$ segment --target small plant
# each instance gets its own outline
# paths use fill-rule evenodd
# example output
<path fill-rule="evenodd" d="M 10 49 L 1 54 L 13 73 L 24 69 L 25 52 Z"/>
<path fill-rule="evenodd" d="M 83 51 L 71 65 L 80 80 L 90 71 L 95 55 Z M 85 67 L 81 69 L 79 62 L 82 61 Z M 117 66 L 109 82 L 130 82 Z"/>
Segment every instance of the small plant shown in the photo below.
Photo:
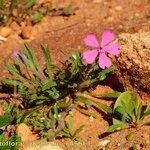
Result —
<path fill-rule="evenodd" d="M 15 86 L 13 85 L 18 86 L 18 90 L 19 94 L 21 94 L 23 98 L 23 106 L 27 108 L 29 108 L 43 103 L 49 99 L 54 100 L 54 101 L 58 98 L 59 94 L 55 87 L 56 87 L 56 82 L 53 78 L 53 76 L 51 70 L 52 67 L 50 55 L 49 56 L 48 50 L 42 47 L 42 49 L 44 56 L 46 60 L 46 67 L 44 71 L 42 70 L 36 57 L 32 50 L 30 50 L 26 45 L 23 50 L 22 54 L 16 51 L 13 54 L 13 58 L 16 64 L 12 65 L 6 62 L 5 60 L 4 65 L 13 76 L 15 78 L 12 80 L 5 79 L 3 82 L 10 85 Z"/>
<path fill-rule="evenodd" d="M 115 70 L 115 67 L 110 63 L 110 59 L 107 57 L 107 53 L 104 54 L 106 57 L 99 58 L 100 61 L 97 65 L 97 55 L 101 56 L 103 50 L 108 51 L 113 54 L 119 54 L 119 47 L 117 43 L 111 43 L 116 37 L 112 31 L 107 30 L 103 32 L 102 38 L 103 48 L 100 48 L 100 46 L 95 44 L 97 41 L 93 35 L 88 35 L 85 39 L 86 45 L 92 46 L 96 48 L 93 55 L 93 50 L 90 52 L 88 51 L 83 54 L 83 58 L 87 64 L 82 61 L 82 56 L 79 52 L 75 52 L 70 55 L 69 59 L 62 63 L 62 67 L 58 67 L 53 64 L 52 63 L 48 48 L 41 47 L 45 61 L 45 63 L 42 67 L 39 62 L 38 59 L 33 51 L 29 47 L 25 45 L 23 49 L 19 52 L 15 50 L 12 56 L 15 64 L 11 64 L 6 61 L 3 63 L 12 76 L 11 79 L 5 79 L 1 82 L 12 87 L 17 87 L 18 92 L 19 96 L 17 97 L 20 101 L 20 106 L 16 107 L 16 110 L 14 107 L 10 109 L 9 116 L 11 116 L 12 121 L 11 119 L 10 123 L 17 123 L 24 122 L 34 126 L 36 131 L 37 129 L 43 138 L 44 137 L 50 140 L 56 137 L 65 136 L 75 139 L 77 134 L 84 127 L 82 126 L 76 130 L 72 130 L 72 120 L 70 115 L 68 123 L 66 119 L 72 109 L 75 109 L 88 116 L 96 117 L 96 114 L 91 110 L 100 109 L 106 113 L 112 113 L 112 109 L 98 100 L 94 98 L 89 94 L 88 95 L 88 90 L 93 86 L 100 83 L 101 81 L 105 80 L 108 74 Z M 106 38 L 106 34 L 110 36 L 110 38 Z M 108 49 L 112 46 L 112 50 Z"/>
<path fill-rule="evenodd" d="M 122 129 L 130 127 L 135 127 L 141 124 L 142 123 L 143 126 L 143 122 L 142 122 L 144 118 L 145 117 L 149 115 L 150 115 L 150 102 L 144 110 L 144 106 L 142 106 L 141 102 L 139 102 L 135 93 L 127 91 L 127 92 L 122 93 L 118 98 L 115 103 L 113 110 L 113 125 L 112 125 L 108 128 L 108 132 L 112 132 L 119 129 Z M 144 122 L 144 124 L 147 124 L 147 122 Z"/>
<path fill-rule="evenodd" d="M 93 101 L 86 97 L 87 94 L 82 93 L 93 85 L 102 81 L 106 78 L 107 74 L 113 71 L 115 67 L 111 67 L 105 70 L 100 70 L 96 63 L 92 65 L 86 66 L 81 62 L 82 58 L 80 54 L 76 52 L 71 55 L 69 60 L 64 63 L 62 70 L 52 64 L 48 49 L 43 47 L 42 46 L 42 50 L 45 60 L 45 67 L 43 68 L 40 66 L 37 58 L 31 49 L 29 49 L 26 45 L 21 52 L 15 51 L 12 56 L 16 64 L 10 64 L 5 61 L 4 65 L 8 70 L 11 74 L 13 78 L 11 79 L 4 79 L 3 82 L 5 84 L 18 87 L 18 92 L 21 97 L 17 97 L 22 101 L 22 108 L 29 110 L 25 113 L 20 113 L 20 116 L 16 118 L 18 118 L 18 122 L 29 122 L 29 116 L 31 117 L 34 113 L 44 107 L 50 107 L 45 113 L 50 115 L 44 116 L 45 120 L 53 120 L 53 127 L 49 125 L 44 125 L 44 130 L 40 128 L 42 133 L 46 129 L 50 128 L 54 129 L 51 133 L 57 133 L 61 129 L 57 130 L 55 124 L 60 124 L 60 126 L 64 126 L 63 125 L 61 120 L 65 121 L 65 118 L 71 109 L 74 108 L 89 116 L 93 115 L 87 110 L 91 107 L 98 107 L 106 112 L 111 113 L 111 108 L 100 102 Z M 80 106 L 82 104 L 86 105 L 82 110 Z M 55 117 L 57 113 L 61 116 L 56 118 Z M 13 116 L 13 113 L 11 112 L 10 116 Z"/>

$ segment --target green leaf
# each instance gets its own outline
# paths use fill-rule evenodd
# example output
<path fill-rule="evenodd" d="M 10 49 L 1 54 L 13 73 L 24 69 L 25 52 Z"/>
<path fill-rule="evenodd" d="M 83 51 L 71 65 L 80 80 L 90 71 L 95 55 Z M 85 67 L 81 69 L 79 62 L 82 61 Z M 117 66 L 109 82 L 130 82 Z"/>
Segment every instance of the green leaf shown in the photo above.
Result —
<path fill-rule="evenodd" d="M 0 142 L 3 142 L 4 140 L 4 133 L 2 129 L 0 129 Z"/>
<path fill-rule="evenodd" d="M 52 65 L 51 59 L 48 48 L 44 48 L 43 46 L 41 47 L 43 52 L 46 63 L 46 67 L 49 79 L 51 80 L 49 81 L 53 81 L 52 69 L 51 65 Z"/>
<path fill-rule="evenodd" d="M 149 102 L 145 111 L 144 112 L 143 117 L 150 115 L 150 102 Z"/>
<path fill-rule="evenodd" d="M 131 120 L 131 118 L 127 113 L 125 108 L 121 106 L 120 106 L 116 107 L 116 108 L 113 113 L 113 121 L 115 121 L 115 125 L 116 124 L 120 123 L 121 125 L 121 123 L 124 124 L 127 122 L 130 122 Z"/>
<path fill-rule="evenodd" d="M 137 104 L 137 108 L 135 110 L 135 116 L 137 124 L 138 124 L 142 116 L 142 103 L 138 103 L 140 104 Z"/>
<path fill-rule="evenodd" d="M 8 125 L 13 121 L 13 116 L 12 118 L 11 114 L 5 114 L 2 116 L 0 116 L 0 127 L 2 127 Z"/>
<path fill-rule="evenodd" d="M 71 137 L 70 134 L 63 131 L 60 131 L 58 134 L 59 137 Z"/>
<path fill-rule="evenodd" d="M 19 70 L 14 66 L 16 65 L 12 65 L 7 62 L 8 61 L 3 61 L 3 64 L 6 69 L 13 75 L 19 77 L 20 77 L 20 73 Z"/>
<path fill-rule="evenodd" d="M 56 120 L 58 120 L 58 113 L 59 115 L 58 110 L 56 103 L 53 108 L 54 108 L 54 115 Z"/>
<path fill-rule="evenodd" d="M 107 74 L 113 71 L 114 71 L 115 67 L 113 66 L 108 68 L 104 70 L 103 70 L 99 73 L 98 78 L 101 82 L 102 81 L 107 77 Z"/>
<path fill-rule="evenodd" d="M 3 109 L 6 114 L 11 114 L 12 108 L 13 110 L 13 105 L 10 104 L 6 102 L 4 102 L 2 106 Z"/>
<path fill-rule="evenodd" d="M 56 121 L 57 121 L 55 117 L 54 116 L 54 115 L 51 110 L 50 110 L 48 114 L 48 118 L 50 118 L 51 122 L 50 121 L 51 128 L 55 128 Z M 52 109 L 52 108 L 51 107 L 51 109 Z"/>
<path fill-rule="evenodd" d="M 65 99 L 62 99 L 56 102 L 58 109 L 64 109 L 68 107 L 72 104 L 72 101 L 70 99 L 69 101 Z"/>
<path fill-rule="evenodd" d="M 76 97 L 78 98 L 74 99 L 86 105 L 91 106 L 93 105 L 93 102 L 90 100 L 84 97 L 80 96 L 81 97 Z"/>
<path fill-rule="evenodd" d="M 124 116 L 125 118 L 125 121 L 130 121 L 128 120 L 126 120 L 127 118 L 129 119 L 130 116 L 132 118 L 131 120 L 134 121 L 133 119 L 136 117 L 135 113 L 138 102 L 137 104 L 137 98 L 135 94 L 135 93 L 129 91 L 122 93 L 118 98 L 115 103 L 113 110 L 113 112 L 116 112 L 116 108 L 120 108 L 118 107 L 125 108 L 121 110 L 124 110 L 122 118 Z M 116 115 L 116 118 L 114 113 L 113 123 L 116 124 L 117 124 L 123 121 L 122 120 L 120 117 L 120 119 L 116 119 L 117 117 Z"/>
<path fill-rule="evenodd" d="M 87 110 L 82 109 L 78 107 L 75 107 L 75 109 L 76 109 L 83 114 L 90 117 L 91 116 L 95 118 L 97 118 L 97 117 L 96 113 L 90 112 Z"/>
<path fill-rule="evenodd" d="M 128 141 L 131 141 L 133 139 L 134 135 L 133 131 L 132 133 L 131 131 L 126 137 L 127 142 Z"/>
<path fill-rule="evenodd" d="M 27 118 L 31 115 L 42 107 L 44 106 L 42 105 L 35 107 L 28 110 L 28 112 L 24 113 L 21 117 L 20 121 L 21 123 L 26 121 Z"/>
<path fill-rule="evenodd" d="M 78 129 L 77 128 L 74 134 L 74 136 L 75 138 L 77 134 L 78 134 L 84 129 L 85 125 L 81 125 Z"/>
<path fill-rule="evenodd" d="M 76 73 L 81 73 L 80 70 L 83 65 L 81 60 L 82 60 L 81 56 L 79 52 L 76 52 L 72 53 L 72 54 L 70 58 L 71 66 L 71 74 L 72 76 L 78 74 Z"/>
<path fill-rule="evenodd" d="M 24 45 L 23 53 L 27 56 L 28 60 L 27 62 L 26 60 L 26 64 L 29 60 L 29 63 L 26 65 L 29 65 L 29 69 L 34 69 L 34 71 L 35 71 L 41 74 L 41 75 L 44 79 L 45 77 L 42 70 L 40 66 L 37 58 L 34 52 L 29 48 L 28 47 L 27 45 Z"/>
<path fill-rule="evenodd" d="M 110 126 L 109 127 L 107 130 L 107 132 L 114 132 L 116 130 L 121 129 L 122 125 L 120 124 L 114 124 Z"/>
<path fill-rule="evenodd" d="M 44 91 L 51 88 L 52 87 L 56 86 L 57 85 L 56 82 L 52 81 L 47 81 L 49 82 L 45 83 L 44 84 L 42 87 L 42 91 Z"/>
<path fill-rule="evenodd" d="M 69 5 L 63 8 L 63 14 L 68 16 L 69 15 L 75 14 L 73 13 L 75 12 L 77 8 L 72 7 L 72 5 Z"/>
<path fill-rule="evenodd" d="M 92 95 L 98 98 L 118 98 L 121 94 L 121 92 L 115 91 L 111 93 L 100 94 L 96 94 Z"/>
<path fill-rule="evenodd" d="M 20 81 L 7 79 L 3 79 L 1 82 L 4 84 L 15 86 L 13 85 L 19 85 L 20 83 Z"/>
<path fill-rule="evenodd" d="M 98 102 L 95 101 L 94 103 L 101 109 L 107 113 L 112 113 L 112 108 L 102 103 L 97 101 Z"/>
<path fill-rule="evenodd" d="M 0 9 L 3 10 L 4 8 L 4 0 L 0 0 Z"/>
<path fill-rule="evenodd" d="M 32 17 L 32 22 L 35 24 L 41 22 L 44 16 L 43 15 L 41 12 L 36 12 Z"/>
<path fill-rule="evenodd" d="M 54 86 L 52 89 L 47 91 L 48 95 L 49 93 L 49 98 L 55 99 L 55 100 L 59 98 L 59 90 L 58 92 Z"/>
<path fill-rule="evenodd" d="M 22 60 L 22 55 L 26 56 L 24 54 L 18 53 L 18 55 L 16 56 L 12 55 L 12 57 L 16 65 L 17 63 L 18 67 L 19 65 L 21 69 L 24 69 L 26 67 L 23 59 Z"/>
<path fill-rule="evenodd" d="M 29 8 L 36 4 L 36 0 L 27 0 L 27 7 Z"/>
<path fill-rule="evenodd" d="M 69 132 L 71 135 L 72 137 L 74 135 L 73 124 L 73 119 L 71 115 L 69 115 L 69 119 L 67 123 L 68 128 Z"/>

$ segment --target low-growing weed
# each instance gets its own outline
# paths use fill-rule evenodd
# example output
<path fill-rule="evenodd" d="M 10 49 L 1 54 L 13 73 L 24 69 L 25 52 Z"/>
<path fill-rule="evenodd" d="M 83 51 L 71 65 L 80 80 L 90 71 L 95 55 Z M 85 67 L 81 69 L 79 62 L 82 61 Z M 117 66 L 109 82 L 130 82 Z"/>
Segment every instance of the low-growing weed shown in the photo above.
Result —
<path fill-rule="evenodd" d="M 108 132 L 112 132 L 119 129 L 122 129 L 130 127 L 135 127 L 141 124 L 142 122 L 142 126 L 144 124 L 148 124 L 148 119 L 147 121 L 143 123 L 143 119 L 149 115 L 150 115 L 150 103 L 148 104 L 146 108 L 144 108 L 144 107 L 140 101 L 138 100 L 137 95 L 133 92 L 131 92 L 127 91 L 127 92 L 122 93 L 118 98 L 115 103 L 115 104 L 113 108 L 113 125 L 112 125 L 108 128 Z"/>
<path fill-rule="evenodd" d="M 67 61 L 63 63 L 62 69 L 52 64 L 51 58 L 49 52 L 47 48 L 42 47 L 43 56 L 45 59 L 45 66 L 40 65 L 39 61 L 35 54 L 30 48 L 25 45 L 21 52 L 15 51 L 12 56 L 15 64 L 11 64 L 4 60 L 4 65 L 13 77 L 10 79 L 5 79 L 1 82 L 4 84 L 17 87 L 19 96 L 18 98 L 21 104 L 14 112 L 14 107 L 10 113 L 9 111 L 9 116 L 12 116 L 14 121 L 18 123 L 24 122 L 29 123 L 37 127 L 41 134 L 46 136 L 49 139 L 58 136 L 60 136 L 59 132 L 65 133 L 65 131 L 69 133 L 67 135 L 74 138 L 81 128 L 78 129 L 72 132 L 69 125 L 65 119 L 69 115 L 70 110 L 75 109 L 86 115 L 96 117 L 95 112 L 89 112 L 90 108 L 97 108 L 102 110 L 107 113 L 111 113 L 112 109 L 108 106 L 104 104 L 99 101 L 93 101 L 91 97 L 86 93 L 86 90 L 90 89 L 93 85 L 98 83 L 106 78 L 108 74 L 114 70 L 113 66 L 108 68 L 104 70 L 100 69 L 98 65 L 95 63 L 92 65 L 83 65 L 81 54 L 78 52 L 72 53 Z M 41 109 L 43 113 L 35 113 L 40 111 L 41 111 Z M 25 110 L 21 113 L 20 111 L 21 109 Z"/>

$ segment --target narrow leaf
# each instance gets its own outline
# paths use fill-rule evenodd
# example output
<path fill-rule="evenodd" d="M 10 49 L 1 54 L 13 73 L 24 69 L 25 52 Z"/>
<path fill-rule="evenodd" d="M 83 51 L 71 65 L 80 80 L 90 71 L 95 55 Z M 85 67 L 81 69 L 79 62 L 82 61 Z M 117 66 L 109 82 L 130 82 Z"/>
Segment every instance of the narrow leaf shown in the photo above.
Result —
<path fill-rule="evenodd" d="M 51 82 L 53 79 L 52 70 L 50 69 L 52 69 L 51 65 L 52 65 L 51 61 L 51 57 L 50 57 L 48 48 L 44 48 L 43 46 L 41 47 L 43 52 L 46 63 L 46 67 L 48 75 L 48 76 Z"/>
<path fill-rule="evenodd" d="M 101 109 L 107 113 L 112 113 L 112 108 L 102 103 L 97 101 L 98 102 L 95 101 L 94 103 Z"/>
<path fill-rule="evenodd" d="M 98 98 L 118 98 L 120 96 L 121 92 L 115 91 L 111 93 L 99 94 L 95 94 L 95 93 L 92 95 Z"/>
<path fill-rule="evenodd" d="M 150 102 L 149 102 L 145 111 L 144 112 L 143 116 L 146 117 L 144 116 L 150 115 Z"/>
<path fill-rule="evenodd" d="M 78 134 L 84 129 L 85 125 L 81 125 L 78 129 L 77 128 L 74 134 L 74 137 Z"/>
<path fill-rule="evenodd" d="M 102 81 L 106 78 L 107 74 L 113 71 L 114 71 L 115 67 L 113 66 L 108 68 L 104 70 L 103 70 L 99 73 L 98 78 L 101 82 Z"/>
<path fill-rule="evenodd" d="M 108 132 L 114 132 L 116 130 L 121 129 L 122 125 L 120 124 L 114 124 L 110 126 L 109 127 L 107 131 Z"/>
<path fill-rule="evenodd" d="M 74 99 L 86 105 L 90 106 L 94 103 L 92 101 L 84 97 L 80 96 L 81 97 L 76 97 L 78 98 Z"/>
<path fill-rule="evenodd" d="M 75 109 L 76 109 L 82 113 L 83 114 L 90 117 L 91 116 L 95 118 L 97 118 L 97 117 L 96 113 L 90 112 L 87 110 L 82 109 L 78 107 L 75 107 Z"/>
<path fill-rule="evenodd" d="M 69 131 L 69 132 L 71 135 L 72 137 L 74 135 L 73 126 L 73 119 L 71 115 L 69 115 L 69 119 L 67 124 Z"/>

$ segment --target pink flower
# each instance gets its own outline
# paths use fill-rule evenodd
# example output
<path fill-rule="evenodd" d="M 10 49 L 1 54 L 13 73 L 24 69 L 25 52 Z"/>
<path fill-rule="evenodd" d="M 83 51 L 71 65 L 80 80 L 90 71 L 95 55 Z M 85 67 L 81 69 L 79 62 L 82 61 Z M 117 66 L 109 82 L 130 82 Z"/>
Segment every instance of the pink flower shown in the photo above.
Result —
<path fill-rule="evenodd" d="M 18 57 L 19 53 L 19 51 L 18 50 L 14 50 L 12 55 L 16 57 Z"/>
<path fill-rule="evenodd" d="M 112 65 L 112 63 L 110 59 L 107 55 L 109 54 L 107 53 L 114 55 L 114 56 L 118 56 L 120 53 L 120 47 L 118 43 L 116 42 L 114 42 L 116 38 L 115 33 L 109 30 L 105 30 L 102 35 L 102 38 L 100 43 L 99 43 L 94 34 L 89 34 L 85 37 L 84 41 L 86 45 L 91 47 L 92 49 L 93 50 L 89 50 L 83 53 L 83 58 L 87 64 L 93 64 L 95 60 L 99 59 L 98 60 L 99 67 L 103 69 L 108 68 Z"/>

